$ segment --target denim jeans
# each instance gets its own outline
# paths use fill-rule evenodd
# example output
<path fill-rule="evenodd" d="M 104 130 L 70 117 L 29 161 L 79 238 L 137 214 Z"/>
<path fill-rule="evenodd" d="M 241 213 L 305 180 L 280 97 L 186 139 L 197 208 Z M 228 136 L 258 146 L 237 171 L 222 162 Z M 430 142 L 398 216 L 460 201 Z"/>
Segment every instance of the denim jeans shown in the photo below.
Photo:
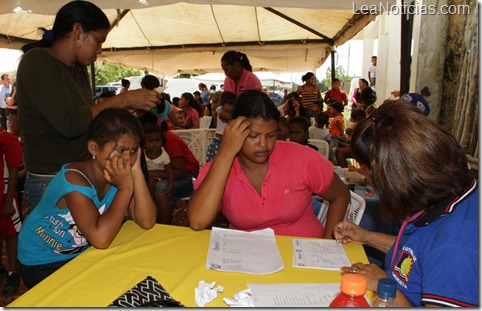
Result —
<path fill-rule="evenodd" d="M 331 139 L 329 143 L 330 144 L 329 149 L 330 147 L 329 154 L 329 160 L 332 161 L 336 160 L 335 152 L 333 150 L 334 147 L 338 147 L 339 145 L 340 136 L 331 136 Z"/>
<path fill-rule="evenodd" d="M 191 196 L 193 192 L 193 179 L 197 178 L 199 172 L 197 171 L 193 173 L 187 173 L 184 179 L 180 180 L 174 180 L 174 186 L 173 191 L 171 199 L 171 203 L 175 205 L 178 200 L 182 198 Z M 167 188 L 167 182 L 162 181 L 157 183 L 155 187 L 155 191 L 160 192 L 164 192 Z"/>
<path fill-rule="evenodd" d="M 19 271 L 22 278 L 26 287 L 29 289 L 33 287 L 37 284 L 56 271 L 72 259 L 69 259 L 65 261 L 55 262 L 47 264 L 31 266 L 25 266 L 19 262 Z"/>
<path fill-rule="evenodd" d="M 25 196 L 27 200 L 29 212 L 33 210 L 37 205 L 49 184 L 55 175 L 40 175 L 34 174 L 27 172 L 24 186 Z"/>

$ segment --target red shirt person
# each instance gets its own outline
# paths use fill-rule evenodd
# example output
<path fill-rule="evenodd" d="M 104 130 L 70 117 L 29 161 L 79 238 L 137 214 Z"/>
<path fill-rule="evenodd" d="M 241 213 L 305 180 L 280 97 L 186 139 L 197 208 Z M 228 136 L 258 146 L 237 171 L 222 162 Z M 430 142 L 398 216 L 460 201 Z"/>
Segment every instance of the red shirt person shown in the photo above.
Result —
<path fill-rule="evenodd" d="M 339 79 L 336 78 L 332 80 L 332 89 L 326 92 L 324 99 L 325 103 L 328 103 L 330 99 L 335 99 L 336 101 L 342 103 L 345 107 L 348 103 L 348 101 L 346 93 L 342 90 L 341 91 L 340 86 L 341 84 Z"/>

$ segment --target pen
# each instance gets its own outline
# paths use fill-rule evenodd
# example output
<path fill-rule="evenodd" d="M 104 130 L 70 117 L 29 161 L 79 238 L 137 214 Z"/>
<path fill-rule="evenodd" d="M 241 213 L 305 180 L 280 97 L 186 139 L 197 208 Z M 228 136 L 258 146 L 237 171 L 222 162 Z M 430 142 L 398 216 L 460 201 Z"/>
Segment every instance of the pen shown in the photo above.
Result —
<path fill-rule="evenodd" d="M 351 200 L 350 201 L 345 212 L 345 214 L 343 218 L 341 229 L 342 230 L 344 230 L 346 225 L 347 220 L 349 215 L 349 212 L 351 208 L 352 203 Z M 340 243 L 340 239 L 337 239 L 337 242 Z"/>

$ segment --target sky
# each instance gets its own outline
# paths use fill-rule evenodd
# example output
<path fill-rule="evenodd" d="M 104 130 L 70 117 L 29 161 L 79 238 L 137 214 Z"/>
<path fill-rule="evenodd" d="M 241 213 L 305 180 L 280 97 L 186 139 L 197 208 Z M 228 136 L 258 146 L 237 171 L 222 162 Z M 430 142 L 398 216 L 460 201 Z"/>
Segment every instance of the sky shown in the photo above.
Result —
<path fill-rule="evenodd" d="M 341 65 L 347 74 L 353 76 L 362 76 L 362 47 L 363 43 L 362 40 L 351 40 L 337 48 L 337 52 L 335 55 L 335 66 L 337 67 Z M 0 48 L 0 73 L 10 72 L 16 70 L 21 52 L 17 50 L 6 49 Z M 279 75 L 284 78 L 289 79 L 298 84 L 302 84 L 301 77 L 307 72 L 288 72 Z M 317 69 L 315 73 L 320 82 L 326 75 L 326 71 L 331 65 L 331 61 L 329 57 L 322 66 Z"/>

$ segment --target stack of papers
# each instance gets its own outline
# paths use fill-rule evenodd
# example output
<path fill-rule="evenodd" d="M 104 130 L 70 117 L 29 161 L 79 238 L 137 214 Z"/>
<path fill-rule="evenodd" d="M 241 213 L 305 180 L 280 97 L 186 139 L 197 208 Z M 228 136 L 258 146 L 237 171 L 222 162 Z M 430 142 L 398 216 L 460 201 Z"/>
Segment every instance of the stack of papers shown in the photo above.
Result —
<path fill-rule="evenodd" d="M 211 232 L 210 241 L 206 265 L 207 269 L 214 270 L 255 274 L 268 274 L 283 270 L 284 266 L 276 242 L 274 231 L 270 228 L 262 230 L 250 232 L 213 227 Z"/>
<path fill-rule="evenodd" d="M 298 239 L 292 239 L 293 247 L 293 267 L 312 268 L 331 270 L 340 270 L 341 267 L 351 266 L 350 262 L 342 245 L 335 240 L 320 240 Z"/>

